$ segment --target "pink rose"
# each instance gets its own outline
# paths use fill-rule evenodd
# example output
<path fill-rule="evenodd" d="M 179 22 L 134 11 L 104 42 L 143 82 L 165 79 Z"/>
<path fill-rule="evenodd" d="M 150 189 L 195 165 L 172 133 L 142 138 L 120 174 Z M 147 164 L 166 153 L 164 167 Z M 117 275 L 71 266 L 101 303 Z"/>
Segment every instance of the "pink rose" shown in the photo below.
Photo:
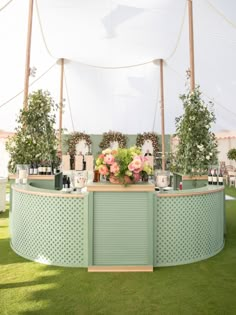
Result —
<path fill-rule="evenodd" d="M 130 171 L 134 171 L 135 167 L 135 166 L 132 161 L 128 166 L 128 168 Z"/>
<path fill-rule="evenodd" d="M 99 159 L 103 159 L 104 158 L 104 154 L 100 154 L 99 157 Z"/>
<path fill-rule="evenodd" d="M 98 169 L 100 174 L 102 175 L 106 175 L 105 176 L 109 174 L 109 170 L 108 170 L 107 166 L 103 165 L 100 165 Z"/>
<path fill-rule="evenodd" d="M 143 164 L 142 159 L 141 158 L 137 156 L 138 157 L 135 157 L 132 163 L 133 163 L 134 167 L 134 169 L 138 169 L 142 170 Z"/>
<path fill-rule="evenodd" d="M 111 173 L 117 174 L 118 173 L 120 169 L 118 164 L 116 163 L 118 162 L 114 162 L 111 166 L 110 169 Z"/>
<path fill-rule="evenodd" d="M 104 159 L 104 163 L 110 165 L 114 163 L 114 156 L 111 154 L 109 154 L 105 156 Z"/>

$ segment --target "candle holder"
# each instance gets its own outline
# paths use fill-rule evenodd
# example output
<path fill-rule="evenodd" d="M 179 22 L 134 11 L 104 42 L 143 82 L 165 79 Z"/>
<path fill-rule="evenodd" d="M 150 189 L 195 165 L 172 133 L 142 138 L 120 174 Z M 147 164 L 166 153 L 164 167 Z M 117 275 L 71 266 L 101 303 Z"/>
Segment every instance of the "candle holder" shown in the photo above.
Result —
<path fill-rule="evenodd" d="M 170 176 L 169 171 L 157 171 L 155 176 L 156 178 L 156 186 L 159 187 L 160 191 L 162 192 L 164 188 L 169 186 L 170 180 Z"/>
<path fill-rule="evenodd" d="M 17 164 L 16 167 L 16 183 L 23 184 L 27 184 L 27 182 L 29 171 L 29 167 L 31 167 L 27 164 Z"/>

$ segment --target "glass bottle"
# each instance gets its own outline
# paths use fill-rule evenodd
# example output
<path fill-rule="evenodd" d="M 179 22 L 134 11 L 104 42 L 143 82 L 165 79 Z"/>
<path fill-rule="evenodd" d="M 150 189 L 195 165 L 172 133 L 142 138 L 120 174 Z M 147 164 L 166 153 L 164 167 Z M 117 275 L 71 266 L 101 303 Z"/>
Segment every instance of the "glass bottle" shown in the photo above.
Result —
<path fill-rule="evenodd" d="M 208 177 L 208 185 L 212 185 L 212 179 L 213 181 L 212 177 L 212 174 L 210 169 L 209 168 Z"/>
<path fill-rule="evenodd" d="M 219 185 L 223 185 L 223 175 L 221 169 L 220 170 L 218 178 Z"/>
<path fill-rule="evenodd" d="M 216 170 L 215 168 L 214 173 L 212 178 L 214 179 L 212 179 L 213 185 L 217 185 L 217 175 Z"/>

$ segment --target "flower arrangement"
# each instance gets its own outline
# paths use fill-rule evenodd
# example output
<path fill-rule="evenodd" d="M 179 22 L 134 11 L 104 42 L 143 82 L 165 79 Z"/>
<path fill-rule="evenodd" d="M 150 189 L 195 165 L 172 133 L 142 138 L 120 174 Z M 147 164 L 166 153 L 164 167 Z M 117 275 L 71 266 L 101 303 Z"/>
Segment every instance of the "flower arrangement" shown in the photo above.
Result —
<path fill-rule="evenodd" d="M 150 140 L 152 143 L 153 148 L 153 152 L 154 156 L 158 156 L 159 146 L 158 139 L 158 135 L 154 132 L 145 132 L 142 134 L 138 134 L 136 140 L 136 144 L 138 147 L 142 147 L 146 140 Z"/>
<path fill-rule="evenodd" d="M 76 144 L 80 142 L 78 141 L 85 140 L 86 143 L 89 149 L 89 151 L 91 150 L 91 146 L 92 142 L 90 137 L 89 135 L 82 132 L 73 132 L 70 136 L 68 140 L 67 139 L 68 150 L 70 155 L 72 156 L 76 155 Z"/>
<path fill-rule="evenodd" d="M 148 158 L 142 156 L 141 151 L 139 147 L 134 146 L 129 148 L 119 148 L 116 150 L 107 149 L 103 150 L 96 160 L 96 165 L 95 169 L 99 171 L 99 173 L 109 179 L 113 183 L 119 183 L 123 184 L 134 183 L 139 181 L 145 176 L 151 175 L 153 170 L 148 161 Z"/>
<path fill-rule="evenodd" d="M 119 145 L 120 148 L 125 148 L 126 146 L 127 141 L 127 137 L 123 134 L 121 132 L 109 131 L 108 133 L 104 133 L 103 136 L 103 138 L 100 144 L 99 145 L 100 148 L 105 150 L 107 148 L 110 146 L 111 142 L 117 141 Z"/>

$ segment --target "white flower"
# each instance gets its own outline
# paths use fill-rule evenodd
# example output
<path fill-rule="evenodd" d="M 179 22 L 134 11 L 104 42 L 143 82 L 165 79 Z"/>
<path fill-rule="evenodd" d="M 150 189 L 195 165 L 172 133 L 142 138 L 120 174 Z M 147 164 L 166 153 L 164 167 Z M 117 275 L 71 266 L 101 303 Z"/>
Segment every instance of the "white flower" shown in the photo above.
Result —
<path fill-rule="evenodd" d="M 202 152 L 204 150 L 204 146 L 202 145 L 197 145 L 198 149 Z"/>
<path fill-rule="evenodd" d="M 213 155 L 210 151 L 209 155 L 212 156 Z"/>
<path fill-rule="evenodd" d="M 210 156 L 208 154 L 206 157 L 207 160 L 210 160 Z"/>
<path fill-rule="evenodd" d="M 188 128 L 189 131 L 191 131 L 191 128 Z"/>

